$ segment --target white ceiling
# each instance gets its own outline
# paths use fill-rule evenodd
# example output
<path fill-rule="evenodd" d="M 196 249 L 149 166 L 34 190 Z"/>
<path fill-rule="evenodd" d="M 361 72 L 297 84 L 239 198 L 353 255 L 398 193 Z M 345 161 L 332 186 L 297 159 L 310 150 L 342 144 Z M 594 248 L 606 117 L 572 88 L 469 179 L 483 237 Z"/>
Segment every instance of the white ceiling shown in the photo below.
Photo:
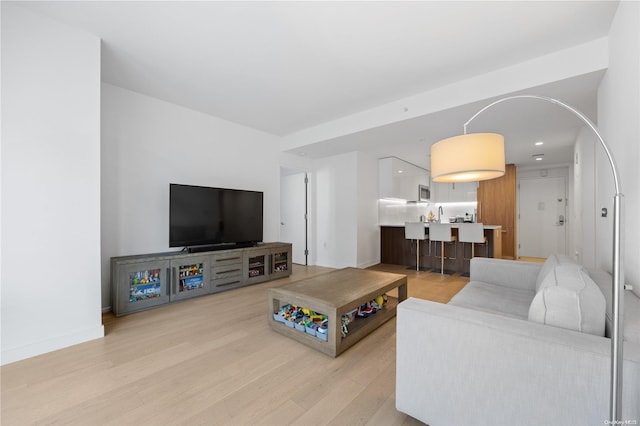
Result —
<path fill-rule="evenodd" d="M 564 165 L 572 161 L 573 147 L 577 134 L 584 125 L 578 118 L 558 106 L 529 100 L 515 100 L 487 110 L 469 125 L 468 132 L 495 132 L 505 135 L 505 154 L 507 162 L 529 167 L 549 167 L 553 165 Z M 316 158 L 359 150 L 373 153 L 379 158 L 391 156 L 399 157 L 422 167 L 429 168 L 429 148 L 431 144 L 445 138 L 463 133 L 463 126 L 474 114 L 497 98 L 478 102 L 351 134 L 294 149 L 293 153 Z M 597 87 L 604 73 L 599 71 L 513 94 L 533 94 L 557 98 L 575 107 L 595 121 Z M 544 153 L 544 160 L 538 163 L 533 155 Z M 544 144 L 541 148 L 534 144 L 543 140 Z"/>
<path fill-rule="evenodd" d="M 102 38 L 102 81 L 277 135 L 285 135 L 445 85 L 606 36 L 618 3 L 610 1 L 498 2 L 473 1 L 285 2 L 146 1 L 126 2 L 67 2 L 23 2 L 23 5 Z M 420 140 L 426 125 L 434 141 L 447 122 L 458 127 L 483 105 L 470 105 L 304 147 L 306 156 L 317 157 L 358 149 L 389 155 L 424 151 L 433 140 Z M 532 104 L 510 108 L 497 119 L 501 132 L 516 139 L 558 139 L 561 161 L 567 161 L 566 154 L 580 124 L 573 118 L 561 119 L 549 107 Z M 603 74 L 597 73 L 539 88 L 545 95 L 565 99 L 595 119 L 596 89 Z M 403 141 L 391 146 L 389 140 Z M 551 150 L 545 156 L 557 156 Z M 537 117 L 524 120 L 517 117 Z"/>

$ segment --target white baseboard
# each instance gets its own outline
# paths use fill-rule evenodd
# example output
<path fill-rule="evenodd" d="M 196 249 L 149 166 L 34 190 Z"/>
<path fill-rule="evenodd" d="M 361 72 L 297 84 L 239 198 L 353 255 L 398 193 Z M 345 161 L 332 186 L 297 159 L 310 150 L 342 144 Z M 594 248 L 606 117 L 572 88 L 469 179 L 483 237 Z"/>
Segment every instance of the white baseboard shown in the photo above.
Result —
<path fill-rule="evenodd" d="M 92 340 L 104 337 L 104 327 L 101 325 L 92 328 L 80 330 L 67 334 L 44 340 L 18 347 L 3 349 L 1 355 L 0 364 L 4 365 L 40 355 Z"/>
<path fill-rule="evenodd" d="M 369 261 L 358 264 L 358 266 L 356 267 L 363 269 L 379 264 L 381 262 L 378 260 L 371 260 L 373 261 Z"/>

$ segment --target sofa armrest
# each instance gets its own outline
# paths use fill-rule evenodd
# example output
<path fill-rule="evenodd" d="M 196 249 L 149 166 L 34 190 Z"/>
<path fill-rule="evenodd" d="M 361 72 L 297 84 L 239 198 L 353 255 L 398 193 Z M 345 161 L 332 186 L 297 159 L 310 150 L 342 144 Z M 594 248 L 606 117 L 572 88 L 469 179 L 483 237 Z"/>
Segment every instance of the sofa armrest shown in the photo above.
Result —
<path fill-rule="evenodd" d="M 536 280 L 543 265 L 538 263 L 517 261 L 489 258 L 476 257 L 471 260 L 470 267 L 470 281 L 479 281 L 498 285 L 526 290 L 535 291 Z"/>
<path fill-rule="evenodd" d="M 455 424 L 530 425 L 550 424 L 577 425 L 603 425 L 609 414 L 610 339 L 459 307 L 411 298 L 397 306 L 396 409 L 433 426 Z M 640 345 L 624 345 L 623 419 L 640 421 Z"/>

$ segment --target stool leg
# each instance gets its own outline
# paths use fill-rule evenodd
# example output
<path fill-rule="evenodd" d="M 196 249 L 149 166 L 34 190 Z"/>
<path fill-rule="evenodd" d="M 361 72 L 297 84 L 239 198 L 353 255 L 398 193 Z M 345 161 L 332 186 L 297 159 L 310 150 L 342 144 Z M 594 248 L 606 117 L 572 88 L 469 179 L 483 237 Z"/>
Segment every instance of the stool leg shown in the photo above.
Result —
<path fill-rule="evenodd" d="M 444 241 L 441 241 L 441 275 L 443 274 L 444 268 Z"/>
<path fill-rule="evenodd" d="M 472 242 L 471 245 L 472 250 L 471 252 L 471 256 L 470 263 L 472 258 L 473 259 L 475 255 L 475 243 Z M 469 273 L 470 275 L 470 272 Z"/>
<path fill-rule="evenodd" d="M 416 240 L 416 271 L 419 271 L 419 248 L 420 240 Z"/>

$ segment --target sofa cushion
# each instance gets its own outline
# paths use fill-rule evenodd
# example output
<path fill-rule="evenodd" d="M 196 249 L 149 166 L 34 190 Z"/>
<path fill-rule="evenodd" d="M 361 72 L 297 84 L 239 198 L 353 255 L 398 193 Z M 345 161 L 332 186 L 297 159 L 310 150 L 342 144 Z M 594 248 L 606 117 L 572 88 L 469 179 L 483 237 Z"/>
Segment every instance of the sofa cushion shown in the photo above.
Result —
<path fill-rule="evenodd" d="M 535 293 L 536 281 L 542 267 L 541 263 L 528 262 L 493 258 L 474 257 L 470 262 L 470 281 L 476 281 L 494 284 L 509 288 L 516 288 L 529 291 Z"/>
<path fill-rule="evenodd" d="M 624 291 L 623 321 L 623 340 L 632 342 L 640 343 L 640 298 L 632 291 Z M 600 269 L 590 269 L 588 272 L 590 276 L 598 286 L 605 297 L 606 303 L 606 325 L 605 336 L 611 337 L 613 325 L 612 314 L 612 275 Z"/>
<path fill-rule="evenodd" d="M 540 286 L 549 273 L 554 270 L 555 267 L 559 265 L 571 264 L 575 265 L 576 263 L 573 259 L 565 255 L 553 254 L 548 257 L 544 263 L 537 277 L 535 289 L 537 293 L 540 287 Z"/>
<path fill-rule="evenodd" d="M 623 322 L 623 340 L 640 344 L 640 299 L 632 291 L 626 291 L 624 297 L 624 309 L 623 313 L 624 317 Z"/>
<path fill-rule="evenodd" d="M 596 284 L 582 267 L 576 264 L 560 264 L 547 274 L 533 300 L 529 309 L 528 319 L 535 322 L 592 334 L 604 337 L 605 329 L 606 305 L 604 296 Z"/>
<path fill-rule="evenodd" d="M 471 281 L 465 286 L 463 290 L 453 297 L 449 304 L 486 312 L 495 313 L 515 318 L 523 319 L 527 319 L 530 305 L 535 295 L 534 291 L 516 288 L 510 288 L 499 285 L 478 281 Z"/>
<path fill-rule="evenodd" d="M 587 271 L 592 280 L 596 283 L 603 294 L 605 298 L 606 314 L 605 337 L 611 337 L 613 325 L 612 322 L 612 276 L 605 271 L 598 269 L 588 269 Z"/>

